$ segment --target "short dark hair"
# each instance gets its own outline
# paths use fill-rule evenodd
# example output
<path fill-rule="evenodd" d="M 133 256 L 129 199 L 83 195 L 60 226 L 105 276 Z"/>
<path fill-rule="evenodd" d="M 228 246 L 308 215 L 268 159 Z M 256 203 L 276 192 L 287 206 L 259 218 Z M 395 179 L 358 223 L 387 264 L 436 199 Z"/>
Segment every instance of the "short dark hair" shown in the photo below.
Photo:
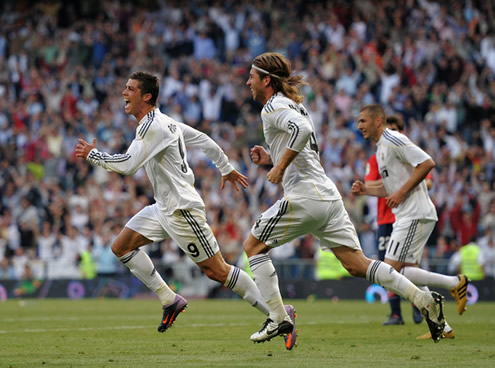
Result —
<path fill-rule="evenodd" d="M 404 122 L 399 116 L 393 115 L 391 116 L 387 116 L 386 120 L 386 124 L 390 126 L 391 125 L 396 125 L 399 131 L 400 132 L 404 131 Z"/>
<path fill-rule="evenodd" d="M 380 105 L 378 104 L 369 104 L 364 106 L 360 109 L 360 113 L 366 111 L 372 119 L 377 119 L 375 118 L 380 117 L 382 118 L 382 122 L 385 123 L 387 118 L 386 115 L 384 108 Z"/>
<path fill-rule="evenodd" d="M 159 92 L 159 81 L 158 77 L 152 74 L 145 72 L 139 71 L 131 74 L 129 79 L 133 79 L 138 81 L 140 90 L 142 95 L 149 93 L 151 94 L 151 98 L 149 102 L 151 106 L 156 106 L 156 103 Z"/>

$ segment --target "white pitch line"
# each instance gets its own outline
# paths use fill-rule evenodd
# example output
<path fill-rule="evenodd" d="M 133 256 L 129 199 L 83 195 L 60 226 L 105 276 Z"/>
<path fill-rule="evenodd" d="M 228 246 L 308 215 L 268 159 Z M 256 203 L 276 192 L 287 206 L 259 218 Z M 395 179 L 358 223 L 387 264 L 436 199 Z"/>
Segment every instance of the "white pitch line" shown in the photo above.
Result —
<path fill-rule="evenodd" d="M 37 333 L 56 332 L 79 331 L 86 331 L 109 330 L 123 330 L 152 328 L 155 326 L 148 326 L 139 325 L 137 326 L 126 326 L 104 327 L 92 327 L 70 328 L 56 328 L 50 329 L 46 328 L 32 329 L 8 330 L 0 330 L 0 334 L 17 333 Z M 174 328 L 186 328 L 209 327 L 224 327 L 247 326 L 252 324 L 246 323 L 194 323 L 190 324 L 177 326 L 174 325 Z M 304 325 L 312 325 L 317 324 L 314 322 L 308 322 Z"/>
<path fill-rule="evenodd" d="M 135 325 L 131 326 L 98 327 L 60 328 L 55 328 L 51 329 L 47 328 L 32 329 L 4 330 L 0 330 L 0 334 L 25 333 L 37 333 L 56 332 L 79 331 L 88 331 L 111 330 L 120 330 L 145 329 L 154 328 L 154 325 Z M 219 323 L 195 323 L 183 324 L 176 326 L 174 324 L 174 328 L 186 328 L 209 327 L 235 327 L 252 325 L 252 323 L 240 322 L 234 322 L 228 323 L 223 322 Z M 307 321 L 303 324 L 299 323 L 298 326 L 311 325 L 319 324 L 314 321 Z M 332 322 L 331 325 L 337 325 L 353 323 L 348 321 L 340 321 L 336 322 Z M 362 321 L 358 322 L 362 324 Z"/>
<path fill-rule="evenodd" d="M 146 326 L 140 325 L 138 326 L 125 326 L 103 327 L 92 327 L 70 328 L 60 328 L 46 329 L 42 328 L 36 329 L 25 329 L 5 331 L 6 330 L 0 330 L 0 333 L 4 334 L 11 333 L 35 333 L 56 332 L 79 331 L 111 330 L 124 330 L 135 329 L 154 328 L 148 325 Z M 185 326 L 178 326 L 181 327 L 215 327 L 238 326 L 242 326 L 249 325 L 246 323 L 216 323 L 208 324 L 202 323 L 204 324 L 189 324 Z"/>

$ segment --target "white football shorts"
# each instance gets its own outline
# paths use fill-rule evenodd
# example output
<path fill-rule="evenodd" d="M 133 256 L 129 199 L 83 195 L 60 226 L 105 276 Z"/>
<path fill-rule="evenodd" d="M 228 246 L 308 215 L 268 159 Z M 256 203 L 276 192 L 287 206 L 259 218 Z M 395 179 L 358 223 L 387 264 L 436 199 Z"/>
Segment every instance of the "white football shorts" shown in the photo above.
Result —
<path fill-rule="evenodd" d="M 207 222 L 204 209 L 184 210 L 176 210 L 172 216 L 168 216 L 162 215 L 157 205 L 153 204 L 145 207 L 130 219 L 126 226 L 156 243 L 171 237 L 180 247 L 194 262 L 198 263 L 206 260 L 210 258 L 219 251 L 218 244 Z"/>
<path fill-rule="evenodd" d="M 404 263 L 419 264 L 423 253 L 423 250 L 430 236 L 434 229 L 436 221 L 431 220 L 418 219 L 414 220 L 395 221 L 392 233 L 390 238 L 385 256 L 388 259 Z"/>
<path fill-rule="evenodd" d="M 252 236 L 271 247 L 277 247 L 294 239 L 307 234 L 311 234 L 318 238 L 322 249 L 327 249 L 344 246 L 361 251 L 360 243 L 355 229 L 350 219 L 341 199 L 329 201 L 322 201 L 303 198 L 291 198 L 286 196 L 260 215 L 251 230 Z"/>

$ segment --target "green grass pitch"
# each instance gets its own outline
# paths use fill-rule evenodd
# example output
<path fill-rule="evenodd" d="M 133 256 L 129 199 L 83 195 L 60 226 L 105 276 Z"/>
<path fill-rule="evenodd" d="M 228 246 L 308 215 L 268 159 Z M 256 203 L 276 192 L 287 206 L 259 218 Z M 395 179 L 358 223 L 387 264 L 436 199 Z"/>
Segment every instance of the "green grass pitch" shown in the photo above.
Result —
<path fill-rule="evenodd" d="M 382 327 L 388 311 L 388 305 L 358 301 L 296 300 L 290 301 L 297 309 L 298 344 L 293 351 L 286 351 L 282 338 L 278 337 L 263 344 L 253 344 L 249 339 L 250 334 L 260 328 L 266 318 L 242 300 L 190 300 L 187 310 L 180 315 L 171 329 L 162 334 L 155 331 L 162 314 L 158 300 L 124 300 L 112 299 L 71 301 L 53 299 L 0 301 L 0 367 L 217 367 L 400 367 L 495 367 L 495 303 L 483 302 L 470 306 L 463 316 L 458 316 L 454 302 L 446 302 L 446 314 L 456 333 L 454 340 L 443 340 L 436 344 L 431 341 L 417 341 L 415 337 L 428 331 L 426 323 L 415 325 L 412 320 L 410 303 L 403 302 L 402 307 L 406 325 Z"/>

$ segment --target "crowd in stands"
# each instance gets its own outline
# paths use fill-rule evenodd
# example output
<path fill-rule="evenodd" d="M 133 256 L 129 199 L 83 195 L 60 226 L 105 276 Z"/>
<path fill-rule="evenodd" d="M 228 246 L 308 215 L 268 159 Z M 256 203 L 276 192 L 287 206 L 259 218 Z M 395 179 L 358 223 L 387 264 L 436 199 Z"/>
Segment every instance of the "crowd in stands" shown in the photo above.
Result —
<path fill-rule="evenodd" d="M 129 73 L 142 69 L 159 75 L 161 82 L 159 101 L 161 111 L 210 135 L 224 150 L 235 167 L 249 177 L 250 186 L 239 194 L 229 186 L 219 192 L 220 173 L 199 150 L 189 150 L 189 162 L 196 176 L 196 186 L 206 204 L 208 219 L 227 261 L 235 264 L 241 257 L 243 240 L 257 216 L 281 196 L 280 188 L 266 180 L 266 170 L 250 163 L 249 148 L 263 142 L 259 104 L 253 101 L 246 84 L 252 58 L 268 50 L 283 53 L 292 61 L 293 69 L 305 76 L 304 102 L 315 123 L 322 162 L 328 176 L 337 184 L 368 255 L 373 252 L 375 199 L 350 195 L 352 181 L 364 178 L 367 160 L 376 147 L 363 139 L 354 120 L 363 104 L 381 103 L 389 114 L 399 115 L 405 120 L 406 134 L 428 152 L 436 162 L 431 193 L 440 220 L 428 246 L 423 266 L 433 265 L 432 260 L 448 260 L 468 243 L 476 243 L 481 249 L 485 275 L 495 277 L 495 27 L 495 7 L 492 1 L 474 0 L 435 1 L 431 0 L 279 1 L 126 1 L 108 0 L 85 2 L 9 0 L 0 3 L 0 279 L 31 277 L 81 277 L 81 253 L 90 250 L 99 274 L 117 274 L 124 271 L 110 249 L 112 239 L 132 215 L 153 200 L 150 186 L 143 170 L 130 178 L 107 172 L 74 157 L 74 148 L 80 136 L 89 142 L 96 137 L 98 149 L 112 153 L 123 153 L 135 135 L 136 121 L 125 114 L 121 94 Z M 317 240 L 307 237 L 275 250 L 273 258 L 316 259 Z M 165 266 L 185 259 L 173 241 L 167 241 L 147 247 L 151 257 Z M 457 274 L 456 264 L 442 271 Z"/>

